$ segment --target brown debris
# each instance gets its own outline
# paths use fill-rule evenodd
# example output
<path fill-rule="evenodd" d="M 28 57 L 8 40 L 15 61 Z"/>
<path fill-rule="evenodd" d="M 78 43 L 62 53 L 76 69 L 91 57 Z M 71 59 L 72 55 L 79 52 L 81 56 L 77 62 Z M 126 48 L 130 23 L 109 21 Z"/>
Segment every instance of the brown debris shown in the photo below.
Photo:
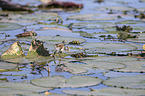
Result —
<path fill-rule="evenodd" d="M 15 11 L 33 11 L 31 9 L 24 7 L 21 5 L 14 4 L 8 1 L 4 0 L 0 0 L 0 6 L 2 9 L 2 10 Z"/>
<path fill-rule="evenodd" d="M 64 2 L 52 1 L 53 2 L 49 2 L 49 3 L 45 5 L 45 7 L 50 8 L 58 8 L 71 9 L 79 9 L 83 8 L 83 4 L 78 4 L 71 2 Z M 38 6 L 41 7 L 43 7 L 43 5 Z"/>
<path fill-rule="evenodd" d="M 122 27 L 116 26 L 116 31 L 123 31 L 130 32 L 134 29 L 133 28 L 129 26 L 123 25 Z"/>
<path fill-rule="evenodd" d="M 78 58 L 87 57 L 87 55 L 83 53 L 77 53 L 75 54 L 71 54 L 72 57 Z"/>
<path fill-rule="evenodd" d="M 145 59 L 145 51 L 142 51 L 141 53 L 141 57 L 144 57 Z"/>
<path fill-rule="evenodd" d="M 80 42 L 75 40 L 68 43 L 71 44 L 78 45 L 82 43 Z"/>
<path fill-rule="evenodd" d="M 33 31 L 29 31 L 16 35 L 17 38 L 22 37 L 35 36 L 37 35 L 37 33 Z"/>
<path fill-rule="evenodd" d="M 145 14 L 143 13 L 138 14 L 140 15 L 135 15 L 135 18 L 145 19 Z"/>
<path fill-rule="evenodd" d="M 50 56 L 49 51 L 48 51 L 44 48 L 43 43 L 38 40 L 33 40 L 31 43 L 31 45 L 29 49 L 28 56 L 30 52 L 35 52 L 39 55 L 44 56 Z"/>

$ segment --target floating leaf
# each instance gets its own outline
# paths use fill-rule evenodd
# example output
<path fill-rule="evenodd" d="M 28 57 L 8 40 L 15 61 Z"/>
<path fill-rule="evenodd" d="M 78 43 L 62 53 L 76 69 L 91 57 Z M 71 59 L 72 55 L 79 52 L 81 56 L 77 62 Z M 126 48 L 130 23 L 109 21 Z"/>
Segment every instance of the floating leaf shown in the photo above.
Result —
<path fill-rule="evenodd" d="M 117 63 L 121 62 L 124 62 L 135 61 L 138 59 L 134 57 L 124 56 L 104 56 L 102 57 L 87 57 L 86 60 L 92 60 L 93 59 L 97 61 L 98 62 L 119 62 Z M 84 58 L 84 60 L 85 60 L 85 59 Z"/>
<path fill-rule="evenodd" d="M 132 42 L 145 43 L 145 33 L 140 33 L 138 37 L 139 38 L 130 38 L 126 40 Z"/>
<path fill-rule="evenodd" d="M 137 58 L 124 56 L 125 57 L 112 56 L 108 56 L 110 57 L 91 57 L 89 61 L 89 58 L 85 58 L 88 60 L 84 60 L 84 64 L 85 63 L 95 68 L 95 67 L 99 69 L 112 69 L 116 71 L 127 72 L 145 72 L 144 69 L 145 71 L 145 67 L 143 66 L 141 65 L 143 65 L 145 61 L 144 59 L 138 60 Z"/>
<path fill-rule="evenodd" d="M 83 21 L 101 21 L 105 20 L 103 21 L 108 20 L 114 20 L 118 19 L 117 16 L 121 16 L 122 18 L 126 18 L 127 19 L 131 17 L 132 16 L 127 15 L 115 14 L 103 14 L 96 13 L 92 14 L 81 14 L 69 16 L 68 19 L 73 19 Z"/>
<path fill-rule="evenodd" d="M 6 71 L 15 70 L 15 68 L 19 65 L 15 64 L 9 63 L 4 62 L 0 62 L 0 71 Z"/>
<path fill-rule="evenodd" d="M 132 44 L 128 43 L 101 43 L 103 42 L 99 43 L 94 43 L 90 42 L 92 43 L 87 43 L 82 47 L 89 50 L 86 51 L 93 53 L 97 53 L 95 52 L 100 53 L 107 53 L 116 52 L 127 51 L 132 50 L 136 50 L 138 46 L 139 46 L 141 45 L 133 46 Z"/>
<path fill-rule="evenodd" d="M 29 83 L 21 83 L 7 82 L 2 82 L 0 81 L 1 82 L 0 85 L 0 91 L 1 89 L 0 94 L 1 94 L 9 96 L 23 95 L 30 96 L 30 95 L 33 96 L 38 96 L 36 95 L 40 96 L 42 95 L 37 92 L 47 91 L 45 90 L 50 90 L 50 88 L 44 88 L 35 86 Z M 8 92 L 5 92 L 6 91 Z"/>
<path fill-rule="evenodd" d="M 31 80 L 31 82 L 35 85 L 43 87 L 53 87 L 51 88 L 60 87 L 73 87 L 71 88 L 78 87 L 82 87 L 96 85 L 100 83 L 101 81 L 102 80 L 97 78 L 85 76 L 72 76 L 71 78 L 67 79 L 63 78 L 65 77 L 59 76 L 54 76 L 52 77 L 45 77 Z"/>
<path fill-rule="evenodd" d="M 14 23 L 2 22 L 0 22 L 0 31 L 5 31 L 18 29 L 23 27 L 24 26 Z"/>
<path fill-rule="evenodd" d="M 117 17 L 112 15 L 104 14 L 81 14 L 77 15 L 69 16 L 68 19 L 72 19 L 84 21 L 88 21 L 101 20 L 110 20 L 117 19 Z"/>
<path fill-rule="evenodd" d="M 126 72 L 145 72 L 145 67 L 141 66 L 145 63 L 145 60 L 142 60 L 138 61 L 134 61 L 124 62 L 120 62 L 126 65 L 126 67 L 122 69 L 117 69 L 117 71 Z"/>
<path fill-rule="evenodd" d="M 82 28 L 91 29 L 102 28 L 115 26 L 115 24 L 111 22 L 95 22 L 97 23 L 89 22 L 82 22 L 78 23 L 73 23 L 73 28 Z"/>
<path fill-rule="evenodd" d="M 21 56 L 23 56 L 24 55 L 21 47 L 19 43 L 19 41 L 17 41 L 13 43 L 10 48 L 1 55 L 1 58 L 5 58 L 6 59 L 11 58 L 15 58 Z"/>
<path fill-rule="evenodd" d="M 126 89 L 114 88 L 105 88 L 101 89 L 97 89 L 99 90 L 94 89 L 93 91 L 88 91 L 74 90 L 63 90 L 64 93 L 71 95 L 78 95 L 85 96 L 85 95 L 89 96 L 93 95 L 104 96 L 120 96 L 124 95 L 129 96 L 138 96 L 136 95 L 140 96 L 138 95 L 144 95 L 145 93 L 145 91 L 143 90 L 130 89 Z"/>
<path fill-rule="evenodd" d="M 132 88 L 141 89 L 145 89 L 145 80 L 144 82 L 145 75 L 138 75 L 136 76 L 129 76 L 115 77 L 109 79 L 103 82 L 105 84 L 109 86 L 114 86 L 126 88 Z"/>
<path fill-rule="evenodd" d="M 130 11 L 134 10 L 134 9 L 130 7 L 120 6 L 102 6 L 100 7 L 100 6 L 93 9 L 95 10 L 99 10 L 103 11 L 107 10 L 120 11 Z"/>
<path fill-rule="evenodd" d="M 143 74 L 141 73 L 129 73 L 123 72 L 119 72 L 109 71 L 111 72 L 107 72 L 104 74 L 103 75 L 107 77 L 113 77 L 126 76 L 133 76 Z"/>
<path fill-rule="evenodd" d="M 19 16 L 20 19 L 31 20 L 49 20 L 47 21 L 54 19 L 58 16 L 57 13 L 34 13 L 36 14 L 31 14 L 23 15 Z M 12 16 L 11 15 L 11 17 L 12 17 Z"/>
<path fill-rule="evenodd" d="M 118 63 L 114 62 L 116 63 L 110 62 L 99 62 L 94 59 L 95 60 L 85 60 L 85 63 L 89 64 L 88 65 L 93 67 L 94 68 L 105 70 L 114 69 L 121 69 L 125 67 L 126 66 L 120 63 Z"/>

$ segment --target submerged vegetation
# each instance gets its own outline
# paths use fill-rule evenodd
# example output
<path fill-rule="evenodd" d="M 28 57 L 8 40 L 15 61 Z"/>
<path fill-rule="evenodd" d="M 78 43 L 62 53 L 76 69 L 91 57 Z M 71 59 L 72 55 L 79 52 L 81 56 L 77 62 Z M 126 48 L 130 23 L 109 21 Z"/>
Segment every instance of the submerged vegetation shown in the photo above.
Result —
<path fill-rule="evenodd" d="M 102 95 L 100 96 L 108 95 L 113 96 L 130 95 L 128 96 L 136 95 L 143 96 L 145 93 L 144 81 L 145 75 L 145 25 L 144 17 L 145 9 L 145 4 L 144 0 L 72 0 L 62 0 L 58 1 L 50 0 L 47 1 L 41 0 L 0 0 L 0 76 L 0 95 L 5 96 L 42 96 L 46 95 L 48 96 L 77 95 Z"/>

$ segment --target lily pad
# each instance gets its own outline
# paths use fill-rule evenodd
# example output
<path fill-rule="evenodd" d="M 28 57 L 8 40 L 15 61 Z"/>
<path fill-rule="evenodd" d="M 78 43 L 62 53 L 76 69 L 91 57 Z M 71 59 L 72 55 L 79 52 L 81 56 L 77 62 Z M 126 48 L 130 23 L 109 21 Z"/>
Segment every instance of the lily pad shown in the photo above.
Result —
<path fill-rule="evenodd" d="M 91 29 L 102 28 L 115 26 L 115 24 L 111 22 L 95 22 L 97 23 L 89 22 L 82 22 L 78 23 L 73 23 L 73 28 L 82 28 Z"/>
<path fill-rule="evenodd" d="M 56 13 L 34 13 L 36 14 L 32 14 L 18 15 L 19 16 L 15 15 L 10 15 L 10 17 L 14 19 L 14 18 L 17 19 L 20 18 L 18 19 L 26 20 L 30 20 L 34 21 L 39 20 L 47 20 L 48 21 L 54 19 L 55 21 L 55 18 L 59 15 Z M 17 17 L 18 18 L 16 18 L 16 17 Z"/>
<path fill-rule="evenodd" d="M 132 38 L 126 40 L 132 42 L 145 43 L 145 33 L 140 33 L 138 37 L 139 38 Z"/>
<path fill-rule="evenodd" d="M 138 75 L 136 76 L 129 76 L 115 77 L 109 79 L 103 82 L 104 84 L 110 86 L 114 86 L 126 88 L 130 88 L 141 89 L 145 89 L 145 80 L 144 82 L 145 75 Z"/>
<path fill-rule="evenodd" d="M 16 69 L 18 65 L 16 64 L 8 63 L 4 62 L 0 62 L 0 71 L 6 71 L 15 70 L 15 67 Z"/>
<path fill-rule="evenodd" d="M 138 59 L 134 57 L 124 56 L 104 56 L 102 57 L 88 57 L 84 59 L 85 61 L 85 59 L 88 60 L 92 60 L 93 59 L 97 61 L 98 62 L 124 62 L 135 61 Z"/>
<path fill-rule="evenodd" d="M 143 73 L 132 73 L 120 72 L 109 71 L 109 72 L 104 73 L 106 74 L 102 74 L 107 77 L 114 77 L 127 76 L 134 76 L 142 74 Z"/>
<path fill-rule="evenodd" d="M 96 21 L 109 20 L 114 20 L 119 19 L 116 17 L 120 15 L 122 18 L 127 18 L 125 19 L 132 17 L 128 15 L 114 14 L 99 14 L 95 13 L 93 14 L 81 14 L 70 16 L 66 19 L 73 19 L 71 20 L 75 19 L 73 20 L 86 21 Z"/>
<path fill-rule="evenodd" d="M 130 32 L 143 32 L 145 30 L 144 25 L 145 27 L 145 23 L 143 21 L 135 20 L 126 20 L 118 22 L 115 23 L 119 26 L 128 25 L 126 26 L 130 26 L 134 29 Z M 109 31 L 116 31 L 116 27 L 107 27 L 109 28 L 104 28 L 103 30 L 111 32 Z"/>
<path fill-rule="evenodd" d="M 67 28 L 62 28 L 48 27 L 42 27 L 45 29 L 40 29 L 40 31 L 37 31 L 37 34 L 41 36 L 70 36 L 68 37 L 72 36 L 77 37 L 80 35 L 77 33 L 73 33 L 72 30 L 66 29 Z"/>
<path fill-rule="evenodd" d="M 23 56 L 24 55 L 21 47 L 19 43 L 19 41 L 17 41 L 13 43 L 10 48 L 1 55 L 1 58 L 5 58 L 6 59 L 11 58 L 15 58 L 21 56 Z"/>
<path fill-rule="evenodd" d="M 141 45 L 135 46 L 131 45 L 133 44 L 127 43 L 101 43 L 103 42 L 99 43 L 94 43 L 90 42 L 92 43 L 86 43 L 83 47 L 83 48 L 88 49 L 87 52 L 94 53 L 107 53 L 116 52 L 127 51 L 132 50 L 136 50 L 138 46 L 139 46 Z"/>
<path fill-rule="evenodd" d="M 88 65 L 93 67 L 94 68 L 105 70 L 116 69 L 121 69 L 125 67 L 126 66 L 120 63 L 118 63 L 114 62 L 116 63 L 110 62 L 98 62 L 95 60 L 85 60 L 85 63 L 89 64 Z"/>
<path fill-rule="evenodd" d="M 6 31 L 18 29 L 22 28 L 24 26 L 14 23 L 2 22 L 0 22 L 0 31 Z"/>
<path fill-rule="evenodd" d="M 84 64 L 85 63 L 93 67 L 94 68 L 103 69 L 107 70 L 112 69 L 116 71 L 125 72 L 145 72 L 144 69 L 145 71 L 145 67 L 143 65 L 145 61 L 144 59 L 138 60 L 137 58 L 124 56 L 125 57 L 112 56 L 106 57 L 106 56 L 104 57 L 97 57 L 85 58 L 88 60 L 84 60 Z"/>
<path fill-rule="evenodd" d="M 145 72 L 145 67 L 141 66 L 145 63 L 145 60 L 141 60 L 139 61 L 135 61 L 125 62 L 121 62 L 126 65 L 126 67 L 122 69 L 118 69 L 115 71 L 128 72 Z"/>
<path fill-rule="evenodd" d="M 83 87 L 95 85 L 99 84 L 101 81 L 102 80 L 97 78 L 85 76 L 72 76 L 71 78 L 67 79 L 63 78 L 65 77 L 59 76 L 54 76 L 52 77 L 45 77 L 31 80 L 32 84 L 43 87 L 47 88 L 46 87 L 56 88 L 59 87 L 73 87 L 71 88 L 79 87 Z"/>
<path fill-rule="evenodd" d="M 133 24 L 144 24 L 144 22 L 137 20 L 123 20 L 125 21 L 117 22 L 117 24 L 130 24 L 128 25 Z"/>
<path fill-rule="evenodd" d="M 40 36 L 38 37 L 38 40 L 44 41 L 44 42 L 56 44 L 55 43 L 60 43 L 60 42 L 65 41 L 67 45 L 69 42 L 74 41 L 74 40 L 79 41 L 80 43 L 83 43 L 87 41 L 85 39 L 82 39 L 82 38 L 77 38 L 77 37 L 55 36 L 55 37 L 54 36 Z M 37 38 L 37 37 L 36 37 Z M 54 43 L 53 42 L 54 42 Z"/>
<path fill-rule="evenodd" d="M 96 90 L 96 89 L 92 91 L 88 91 L 74 90 L 63 90 L 64 93 L 72 95 L 79 95 L 83 96 L 88 95 L 86 96 L 96 95 L 97 94 L 99 96 L 120 96 L 124 95 L 129 96 L 138 96 L 136 95 L 140 96 L 138 95 L 144 95 L 145 94 L 144 90 L 129 89 L 125 89 L 115 88 L 102 88 L 104 89 L 100 89 Z"/>
<path fill-rule="evenodd" d="M 7 82 L 2 82 L 0 81 L 1 82 L 0 85 L 0 91 L 1 89 L 0 94 L 2 94 L 8 96 L 24 95 L 28 96 L 32 95 L 30 96 L 38 96 L 36 95 L 40 96 L 42 95 L 37 92 L 40 92 L 49 90 L 52 88 L 44 88 L 32 85 L 33 84 L 27 83 L 21 83 Z M 8 92 L 5 92 L 6 91 Z"/>
<path fill-rule="evenodd" d="M 130 11 L 134 10 L 134 8 L 122 6 L 104 6 L 100 7 L 97 7 L 93 9 L 95 10 L 99 10 L 103 11 L 107 10 L 120 11 Z"/>

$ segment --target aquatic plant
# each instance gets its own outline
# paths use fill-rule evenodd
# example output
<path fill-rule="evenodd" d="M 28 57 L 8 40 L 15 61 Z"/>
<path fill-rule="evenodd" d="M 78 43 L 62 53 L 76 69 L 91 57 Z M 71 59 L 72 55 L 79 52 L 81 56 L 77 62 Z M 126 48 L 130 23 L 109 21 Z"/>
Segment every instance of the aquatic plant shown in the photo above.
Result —
<path fill-rule="evenodd" d="M 145 14 L 143 13 L 138 14 L 140 15 L 135 15 L 135 18 L 145 19 Z"/>
<path fill-rule="evenodd" d="M 13 43 L 10 48 L 1 55 L 1 58 L 11 58 L 15 57 L 22 56 L 24 55 L 21 47 L 19 41 L 17 41 Z"/>
<path fill-rule="evenodd" d="M 74 54 L 71 54 L 72 57 L 78 58 L 82 58 L 88 56 L 86 54 L 82 53 L 78 53 Z"/>
<path fill-rule="evenodd" d="M 75 40 L 70 42 L 69 43 L 69 44 L 73 44 L 78 45 L 82 43 L 80 42 Z"/>
<path fill-rule="evenodd" d="M 118 32 L 117 35 L 118 39 L 127 40 L 125 39 L 132 38 L 138 38 L 138 35 L 134 34 L 136 35 L 132 34 L 131 34 L 124 32 Z"/>
<path fill-rule="evenodd" d="M 31 44 L 30 48 L 29 49 L 28 56 L 31 55 L 29 56 L 36 54 L 43 56 L 50 56 L 49 51 L 48 51 L 44 48 L 43 43 L 38 40 L 36 40 L 36 39 L 32 41 Z"/>
<path fill-rule="evenodd" d="M 116 31 L 123 31 L 130 32 L 134 29 L 133 28 L 129 26 L 123 25 L 122 27 L 116 26 Z"/>

